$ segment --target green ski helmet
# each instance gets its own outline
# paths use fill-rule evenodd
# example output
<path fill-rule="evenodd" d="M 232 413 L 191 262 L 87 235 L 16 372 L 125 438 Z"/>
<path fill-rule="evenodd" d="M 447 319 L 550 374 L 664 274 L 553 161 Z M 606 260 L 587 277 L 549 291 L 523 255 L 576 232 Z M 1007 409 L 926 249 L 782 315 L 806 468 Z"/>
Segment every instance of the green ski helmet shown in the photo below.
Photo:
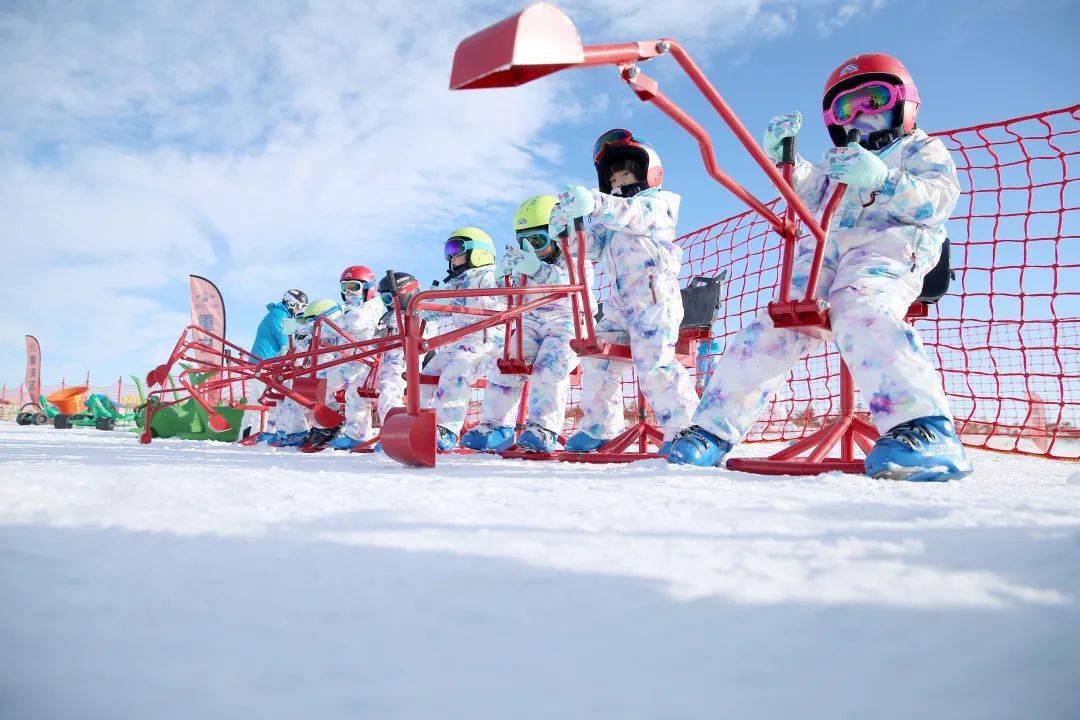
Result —
<path fill-rule="evenodd" d="M 541 194 L 529 198 L 521 204 L 514 217 L 514 230 L 520 246 L 524 248 L 525 243 L 529 243 L 538 251 L 553 245 L 556 252 L 544 259 L 550 262 L 557 258 L 558 248 L 548 231 L 551 216 L 558 202 L 557 198 L 552 195 Z"/>
<path fill-rule="evenodd" d="M 324 299 L 311 302 L 304 310 L 300 318 L 305 322 L 312 322 L 316 319 L 322 317 L 328 317 L 333 320 L 342 312 L 340 306 L 336 301 L 329 299 Z"/>
<path fill-rule="evenodd" d="M 496 251 L 494 243 L 490 236 L 484 231 L 476 227 L 466 226 L 452 231 L 444 245 L 444 256 L 448 264 L 448 271 L 451 276 L 456 276 L 465 270 L 494 264 Z M 455 268 L 452 263 L 452 259 L 464 252 L 468 253 L 466 263 L 459 268 Z"/>

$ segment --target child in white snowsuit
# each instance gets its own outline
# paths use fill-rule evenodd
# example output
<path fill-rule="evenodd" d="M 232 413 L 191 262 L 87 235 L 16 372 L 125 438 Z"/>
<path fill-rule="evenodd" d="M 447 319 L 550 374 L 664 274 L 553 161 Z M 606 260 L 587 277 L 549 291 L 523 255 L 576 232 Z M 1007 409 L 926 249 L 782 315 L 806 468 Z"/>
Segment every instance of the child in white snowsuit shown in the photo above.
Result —
<path fill-rule="evenodd" d="M 383 309 L 376 292 L 377 281 L 374 272 L 366 266 L 351 266 L 343 272 L 339 281 L 343 312 L 339 325 L 353 343 L 372 339 L 375 335 Z M 359 396 L 356 391 L 366 383 L 371 366 L 364 362 L 353 362 L 331 368 L 328 374 L 328 394 L 333 384 L 335 390 L 344 385 L 344 401 L 345 423 L 330 444 L 336 449 L 352 449 L 370 438 L 372 426 L 371 400 Z"/>
<path fill-rule="evenodd" d="M 966 474 L 971 467 L 953 429 L 949 410 L 939 377 L 926 354 L 919 334 L 903 319 L 911 303 L 919 296 L 925 274 L 937 264 L 946 235 L 945 224 L 957 201 L 960 190 L 953 161 L 941 141 L 914 127 L 918 98 L 913 81 L 898 60 L 883 54 L 855 56 L 835 70 L 827 86 L 823 106 L 830 132 L 838 147 L 828 151 L 824 168 L 797 157 L 794 178 L 795 190 L 813 213 L 819 213 L 839 181 L 849 186 L 831 224 L 818 291 L 829 302 L 832 334 L 876 425 L 885 435 L 866 458 L 868 475 L 936 481 Z M 731 447 L 743 439 L 795 362 L 822 342 L 816 335 L 776 327 L 764 312 L 731 340 L 724 354 L 717 359 L 691 428 L 674 442 L 669 461 L 717 466 Z M 765 150 L 778 162 L 782 140 L 798 133 L 802 116 L 793 113 L 774 117 L 765 134 Z M 804 293 L 816 242 L 809 237 L 799 243 L 793 271 L 794 296 Z"/>
<path fill-rule="evenodd" d="M 405 359 L 403 349 L 396 348 L 382 353 L 378 366 L 375 382 L 377 397 L 375 410 L 381 423 L 391 408 L 402 406 L 404 395 L 407 385 L 405 377 Z M 401 301 L 406 304 L 409 298 L 419 291 L 419 283 L 413 275 L 401 272 L 394 272 L 397 288 L 392 290 L 385 277 L 379 280 L 378 287 L 379 298 L 384 311 L 378 322 L 374 337 L 379 338 L 398 333 L 394 299 L 399 293 L 403 296 Z M 370 416 L 372 400 L 356 397 L 364 403 Z M 424 337 L 430 336 L 430 331 L 425 328 Z"/>
<path fill-rule="evenodd" d="M 313 425 L 311 414 L 306 408 L 290 398 L 284 397 L 268 413 L 267 428 L 275 434 L 267 443 L 276 447 L 294 447 L 304 444 Z M 293 352 L 305 352 L 311 349 L 314 322 L 323 316 L 338 324 L 343 316 L 340 307 L 334 300 L 324 299 L 310 303 L 299 318 L 301 322 L 294 335 Z M 338 382 L 336 368 L 316 370 L 316 377 L 327 379 L 327 395 L 331 396 L 336 387 L 331 387 L 331 383 Z M 325 327 L 320 330 L 320 347 L 335 345 L 341 342 L 338 334 L 329 328 Z M 323 353 L 318 357 L 307 357 L 298 362 L 302 367 L 329 362 L 335 356 Z"/>
<path fill-rule="evenodd" d="M 267 411 L 266 420 L 266 441 L 271 445 L 277 446 L 285 444 L 287 437 L 292 442 L 305 436 L 309 429 L 305 414 L 304 408 L 287 396 L 276 400 L 274 405 Z M 310 346 L 310 327 L 302 323 L 294 330 L 292 350 L 298 352 L 306 351 Z"/>
<path fill-rule="evenodd" d="M 435 408 L 437 418 L 438 446 L 442 452 L 455 448 L 467 413 L 472 384 L 487 373 L 503 344 L 503 326 L 498 325 L 486 330 L 475 332 L 439 349 L 421 371 L 423 375 L 439 377 L 438 386 L 422 385 L 421 405 Z M 443 255 L 447 258 L 449 275 L 441 287 L 448 290 L 496 287 L 494 267 L 495 247 L 489 235 L 479 228 L 465 227 L 454 231 L 445 243 Z M 489 310 L 505 309 L 505 301 L 502 297 L 454 297 L 443 303 L 455 306 Z M 478 321 L 479 316 L 448 313 L 440 329 L 443 333 Z M 427 315 L 429 321 L 434 320 L 438 313 Z"/>
<path fill-rule="evenodd" d="M 612 294 L 604 303 L 604 316 L 596 327 L 597 337 L 612 343 L 629 343 L 639 385 L 668 441 L 688 422 L 698 399 L 688 372 L 676 358 L 675 348 L 683 315 L 678 276 L 682 250 L 674 242 L 681 197 L 661 188 L 663 174 L 660 160 L 652 147 L 625 130 L 611 130 L 600 136 L 593 151 L 600 189 L 590 190 L 582 186 L 569 186 L 559 201 L 564 220 L 553 224 L 557 232 L 569 218 L 585 216 L 589 255 L 601 264 L 611 279 Z M 582 358 L 582 418 L 579 432 L 570 438 L 565 449 L 579 453 L 596 449 L 625 429 L 621 386 L 626 363 L 596 358 Z"/>
<path fill-rule="evenodd" d="M 558 436 L 564 426 L 571 374 L 579 365 L 579 358 L 569 345 L 576 335 L 571 298 L 564 298 L 524 313 L 521 322 L 523 360 L 532 364 L 525 417 L 526 424 L 516 442 L 520 450 L 542 453 L 558 450 Z M 526 200 L 515 215 L 514 225 L 519 244 L 508 246 L 496 276 L 500 278 L 510 274 L 516 286 L 525 275 L 529 286 L 567 285 L 570 281 L 567 259 L 548 230 L 557 198 L 550 195 L 539 195 Z M 462 445 L 473 449 L 491 451 L 505 450 L 515 443 L 514 426 L 526 376 L 502 373 L 495 365 L 488 376 L 488 384 L 484 394 L 482 422 L 462 437 Z M 591 262 L 586 261 L 586 286 L 591 288 L 593 277 Z M 525 303 L 539 296 L 525 296 Z"/>

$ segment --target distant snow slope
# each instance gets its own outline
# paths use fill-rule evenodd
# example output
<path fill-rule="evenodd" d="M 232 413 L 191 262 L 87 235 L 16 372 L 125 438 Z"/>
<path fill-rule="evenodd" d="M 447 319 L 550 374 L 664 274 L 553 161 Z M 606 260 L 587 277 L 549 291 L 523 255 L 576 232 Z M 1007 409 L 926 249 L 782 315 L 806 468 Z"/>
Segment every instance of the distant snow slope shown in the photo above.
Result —
<path fill-rule="evenodd" d="M 407 470 L 379 456 L 309 455 L 208 443 L 161 441 L 141 447 L 132 434 L 0 425 L 0 718 L 620 718 L 1077 718 L 1080 705 L 1080 465 L 980 453 L 974 477 L 946 485 L 891 484 L 856 476 L 772 479 L 715 470 L 671 470 L 662 462 L 593 467 L 466 457 L 442 458 L 438 470 Z"/>

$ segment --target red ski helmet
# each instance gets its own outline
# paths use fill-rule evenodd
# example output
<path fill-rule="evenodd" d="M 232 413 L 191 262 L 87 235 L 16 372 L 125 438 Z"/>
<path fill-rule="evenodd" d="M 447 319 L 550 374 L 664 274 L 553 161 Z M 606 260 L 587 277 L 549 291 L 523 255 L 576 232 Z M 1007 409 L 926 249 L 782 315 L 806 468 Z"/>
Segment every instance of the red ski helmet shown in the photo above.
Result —
<path fill-rule="evenodd" d="M 649 143 L 634 136 L 631 131 L 617 128 L 603 133 L 594 144 L 593 156 L 598 178 L 598 187 L 604 194 L 610 194 L 612 189 L 609 181 L 610 167 L 615 161 L 628 159 L 633 160 L 641 169 L 639 186 L 631 194 L 635 193 L 645 188 L 661 187 L 663 180 L 663 169 L 659 156 Z"/>
<path fill-rule="evenodd" d="M 375 274 L 369 267 L 360 265 L 355 265 L 346 268 L 342 273 L 339 280 L 342 300 L 346 299 L 344 283 L 349 282 L 357 282 L 361 283 L 361 287 L 357 292 L 362 291 L 364 300 L 367 301 L 375 298 L 377 294 L 376 286 L 377 282 Z"/>
<path fill-rule="evenodd" d="M 834 99 L 841 93 L 873 80 L 878 80 L 894 85 L 915 88 L 913 78 L 901 62 L 893 56 L 883 53 L 868 53 L 855 56 L 844 61 L 831 73 L 826 81 L 823 93 L 822 106 L 823 112 L 830 108 Z M 897 104 L 893 112 L 893 134 L 898 137 L 910 134 L 915 128 L 919 105 L 917 101 L 905 100 Z M 847 133 L 843 126 L 830 124 L 826 126 L 836 147 L 847 145 Z"/>

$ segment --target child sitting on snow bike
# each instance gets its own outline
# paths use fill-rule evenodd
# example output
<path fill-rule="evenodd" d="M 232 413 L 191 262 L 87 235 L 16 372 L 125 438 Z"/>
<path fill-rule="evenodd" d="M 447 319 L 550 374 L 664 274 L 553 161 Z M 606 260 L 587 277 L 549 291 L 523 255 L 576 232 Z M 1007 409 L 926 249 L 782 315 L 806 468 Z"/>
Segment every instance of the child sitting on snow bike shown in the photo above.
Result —
<path fill-rule="evenodd" d="M 375 380 L 378 395 L 375 409 L 371 398 L 358 395 L 352 383 L 346 391 L 346 405 L 347 429 L 349 418 L 364 417 L 371 418 L 373 410 L 377 412 L 381 424 L 391 408 L 401 406 L 406 388 L 404 351 L 400 348 L 394 348 L 382 354 Z M 397 313 L 394 303 L 397 297 L 404 307 L 409 299 L 419 291 L 419 282 L 413 275 L 403 272 L 394 272 L 395 283 L 392 287 L 385 276 L 378 281 L 377 292 L 383 312 L 377 324 L 374 337 L 384 337 L 397 333 Z M 355 437 L 341 432 L 330 444 L 336 449 L 354 451 L 366 446 L 369 433 L 362 435 L 358 433 Z M 431 333 L 425 332 L 425 337 Z"/>
<path fill-rule="evenodd" d="M 868 404 L 874 424 L 883 434 L 865 458 L 866 473 L 876 477 L 915 480 L 947 480 L 971 473 L 971 465 L 955 431 L 941 381 L 926 354 L 919 334 L 905 321 L 905 313 L 920 292 L 925 274 L 937 264 L 946 235 L 945 226 L 960 194 L 955 166 L 944 144 L 915 127 L 920 99 L 910 74 L 899 61 L 887 54 L 859 55 L 842 63 L 827 79 L 822 105 L 824 120 L 835 146 L 826 153 L 824 167 L 797 157 L 794 175 L 795 189 L 811 211 L 820 210 L 838 182 L 847 186 L 826 245 L 819 286 L 830 304 L 831 329 L 838 348 Z M 766 312 L 731 339 L 725 353 L 717 360 L 691 426 L 676 439 L 668 456 L 672 463 L 719 466 L 732 447 L 743 439 L 793 364 L 821 341 L 808 333 L 774 327 Z M 798 134 L 802 116 L 796 112 L 774 117 L 767 127 L 763 143 L 767 153 L 779 163 L 783 141 Z M 810 237 L 798 246 L 792 284 L 796 295 L 805 291 L 816 242 Z"/>
<path fill-rule="evenodd" d="M 300 447 L 309 441 L 313 425 L 308 410 L 290 398 L 284 397 L 268 412 L 267 427 L 270 436 L 266 442 L 273 447 Z M 338 324 L 341 320 L 342 311 L 338 303 L 329 299 L 312 301 L 298 318 L 299 324 L 293 336 L 293 352 L 304 352 L 311 349 L 312 332 L 315 321 L 323 316 Z M 335 345 L 340 341 L 335 332 L 328 330 L 321 333 L 320 346 Z M 317 357 L 309 357 L 298 361 L 300 366 L 308 366 L 329 361 L 330 357 L 325 354 Z M 326 378 L 328 371 L 324 369 L 316 372 L 317 377 Z M 336 387 L 330 387 L 328 381 L 327 394 L 332 394 Z"/>
<path fill-rule="evenodd" d="M 513 426 L 525 376 L 518 374 L 505 374 L 493 367 L 484 395 L 482 422 L 463 436 L 461 445 L 483 451 L 503 451 L 516 443 L 519 449 L 529 452 L 550 453 L 559 449 L 558 438 L 564 423 L 571 375 L 580 360 L 569 344 L 576 336 L 571 299 L 567 297 L 524 313 L 521 320 L 523 360 L 532 364 L 532 369 L 525 427 L 516 439 Z M 529 285 L 567 285 L 570 280 L 566 257 L 549 231 L 550 218 L 558 200 L 552 195 L 538 195 L 524 201 L 513 218 L 518 245 L 508 245 L 497 272 L 497 277 L 512 276 L 516 285 L 524 275 Z M 592 264 L 586 261 L 586 285 L 592 287 Z"/>
<path fill-rule="evenodd" d="M 665 444 L 688 423 L 698 400 L 688 373 L 676 358 L 676 344 L 683 315 L 679 281 L 682 250 L 674 241 L 681 196 L 661 189 L 664 174 L 659 157 L 653 147 L 627 130 L 614 129 L 600 135 L 592 152 L 599 188 L 591 190 L 581 185 L 569 185 L 561 196 L 550 231 L 553 236 L 565 231 L 572 218 L 585 217 L 588 256 L 601 263 L 612 280 L 612 296 L 604 303 L 604 316 L 595 327 L 598 338 L 609 342 L 630 345 L 638 382 L 664 433 Z M 566 443 L 566 451 L 585 452 L 596 450 L 624 430 L 621 384 L 625 364 L 602 358 L 582 358 L 582 419 L 579 431 Z"/>
<path fill-rule="evenodd" d="M 451 344 L 438 349 L 422 371 L 423 375 L 438 376 L 438 385 L 422 385 L 421 402 L 424 407 L 434 407 L 437 419 L 437 447 L 445 453 L 455 448 L 467 412 L 472 384 L 488 372 L 502 346 L 504 334 L 503 326 L 497 326 L 465 336 Z M 448 275 L 443 284 L 443 289 L 496 288 L 494 243 L 487 233 L 476 227 L 463 227 L 452 232 L 444 244 L 444 256 L 447 261 Z M 455 306 L 500 311 L 506 306 L 503 297 L 454 297 L 448 304 Z M 447 313 L 439 331 L 461 328 L 477 320 L 473 315 Z M 429 321 L 439 318 L 439 313 L 425 311 L 424 318 Z"/>

